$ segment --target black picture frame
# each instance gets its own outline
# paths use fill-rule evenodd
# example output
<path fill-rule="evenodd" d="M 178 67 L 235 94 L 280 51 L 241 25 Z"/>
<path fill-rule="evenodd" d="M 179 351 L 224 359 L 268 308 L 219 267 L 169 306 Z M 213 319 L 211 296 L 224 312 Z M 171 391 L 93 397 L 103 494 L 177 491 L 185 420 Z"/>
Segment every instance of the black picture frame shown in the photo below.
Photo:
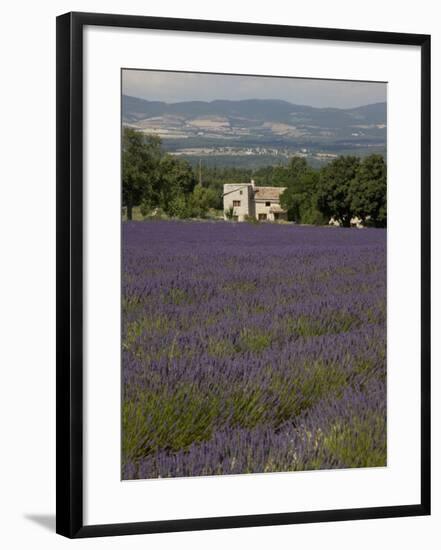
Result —
<path fill-rule="evenodd" d="M 56 340 L 57 373 L 56 424 L 56 529 L 57 533 L 72 538 L 275 525 L 428 515 L 430 511 L 430 36 L 426 35 L 230 22 L 89 13 L 68 13 L 57 17 L 56 60 L 57 77 L 56 82 L 57 181 L 56 222 L 57 237 Z M 420 502 L 408 505 L 266 514 L 95 525 L 84 525 L 83 520 L 83 238 L 83 49 L 83 30 L 86 25 L 244 35 L 419 46 L 421 50 L 421 367 L 421 489 Z"/>

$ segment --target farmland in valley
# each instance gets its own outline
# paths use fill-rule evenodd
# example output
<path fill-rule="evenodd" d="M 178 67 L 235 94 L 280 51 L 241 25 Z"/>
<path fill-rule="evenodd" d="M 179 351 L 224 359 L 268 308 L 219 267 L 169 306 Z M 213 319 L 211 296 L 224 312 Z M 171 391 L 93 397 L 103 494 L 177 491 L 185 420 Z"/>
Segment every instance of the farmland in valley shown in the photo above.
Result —
<path fill-rule="evenodd" d="M 293 155 L 303 156 L 312 166 L 320 167 L 339 155 L 348 154 L 363 156 L 375 153 L 386 154 L 387 121 L 387 104 L 383 102 L 345 109 L 331 108 L 318 108 L 272 99 L 261 100 L 251 99 L 236 101 L 217 100 L 211 101 L 185 101 L 173 103 L 146 100 L 136 97 L 122 95 L 123 124 L 146 134 L 160 136 L 167 151 L 194 164 L 202 159 L 206 166 L 233 166 L 245 168 L 256 168 L 268 165 L 285 165 Z"/>
<path fill-rule="evenodd" d="M 150 221 L 123 223 L 122 310 L 122 479 L 135 479 L 382 466 L 386 466 L 386 230 L 222 222 Z"/>

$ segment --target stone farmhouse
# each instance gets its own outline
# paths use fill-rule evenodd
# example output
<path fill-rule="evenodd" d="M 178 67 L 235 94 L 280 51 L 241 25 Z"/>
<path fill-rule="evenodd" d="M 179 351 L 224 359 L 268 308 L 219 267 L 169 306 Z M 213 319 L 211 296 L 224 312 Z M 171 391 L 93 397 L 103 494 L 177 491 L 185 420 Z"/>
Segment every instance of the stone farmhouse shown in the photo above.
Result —
<path fill-rule="evenodd" d="M 224 184 L 223 195 L 223 200 L 224 218 L 227 219 L 227 213 L 232 212 L 232 219 L 236 221 L 244 221 L 248 218 L 254 218 L 260 221 L 275 221 L 287 219 L 287 213 L 282 208 L 280 204 L 280 196 L 286 188 L 284 187 L 267 187 L 255 186 L 254 182 L 252 179 L 250 183 L 232 183 Z"/>

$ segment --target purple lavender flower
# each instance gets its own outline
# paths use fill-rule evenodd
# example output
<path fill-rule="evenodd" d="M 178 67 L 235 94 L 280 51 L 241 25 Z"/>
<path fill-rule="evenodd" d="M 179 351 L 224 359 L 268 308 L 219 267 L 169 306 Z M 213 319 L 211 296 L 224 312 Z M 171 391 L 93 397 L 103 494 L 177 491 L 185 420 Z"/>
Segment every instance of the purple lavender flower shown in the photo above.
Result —
<path fill-rule="evenodd" d="M 315 469 L 379 466 L 386 465 L 386 230 L 374 229 L 358 230 L 322 227 L 157 221 L 153 222 L 128 222 L 123 225 L 122 311 L 123 479 L 269 472 Z"/>

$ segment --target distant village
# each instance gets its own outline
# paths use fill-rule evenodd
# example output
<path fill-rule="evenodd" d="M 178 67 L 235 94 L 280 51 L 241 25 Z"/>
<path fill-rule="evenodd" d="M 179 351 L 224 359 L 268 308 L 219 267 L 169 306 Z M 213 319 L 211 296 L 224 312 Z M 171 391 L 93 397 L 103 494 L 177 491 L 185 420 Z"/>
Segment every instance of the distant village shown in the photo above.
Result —
<path fill-rule="evenodd" d="M 179 157 L 196 157 L 198 158 L 218 156 L 241 157 L 257 157 L 261 156 L 268 157 L 278 157 L 281 159 L 288 159 L 295 155 L 307 159 L 321 161 L 328 161 L 337 158 L 337 154 L 327 152 L 313 151 L 306 148 L 297 149 L 268 147 L 259 146 L 255 147 L 235 147 L 225 146 L 223 147 L 202 147 L 182 148 L 175 151 L 170 151 L 171 155 Z"/>

